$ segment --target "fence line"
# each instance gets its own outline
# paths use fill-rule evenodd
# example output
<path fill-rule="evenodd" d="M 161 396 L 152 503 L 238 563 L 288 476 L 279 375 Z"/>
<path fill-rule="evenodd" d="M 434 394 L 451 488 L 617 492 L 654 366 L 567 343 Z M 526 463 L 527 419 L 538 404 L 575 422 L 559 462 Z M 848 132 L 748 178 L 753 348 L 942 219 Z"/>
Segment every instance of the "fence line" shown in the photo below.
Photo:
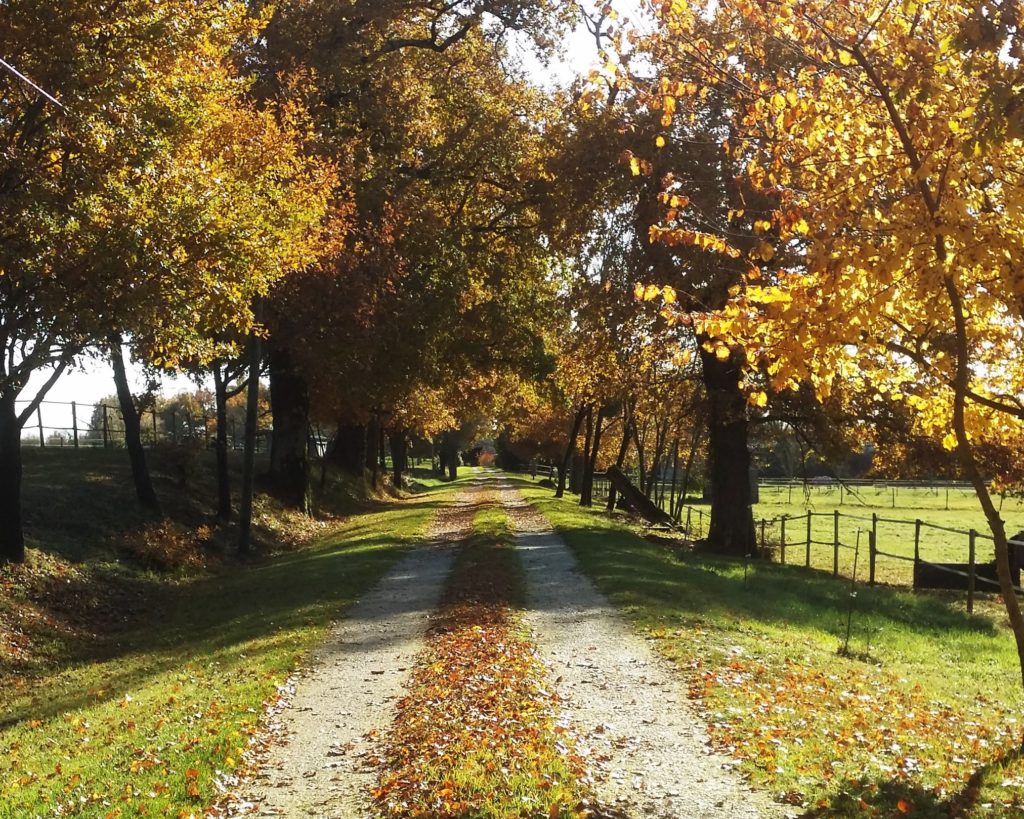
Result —
<path fill-rule="evenodd" d="M 970 528 L 961 528 L 932 523 L 921 519 L 892 518 L 873 513 L 869 516 L 837 510 L 822 513 L 809 510 L 802 514 L 755 519 L 755 535 L 763 551 L 776 551 L 781 564 L 792 564 L 795 551 L 804 566 L 821 565 L 820 549 L 828 549 L 827 568 L 835 576 L 845 575 L 853 561 L 841 559 L 843 554 L 856 554 L 860 546 L 843 539 L 841 531 L 845 522 L 860 524 L 856 529 L 867 536 L 868 566 L 867 584 L 875 585 L 879 580 L 879 559 L 911 565 L 911 586 L 917 588 L 923 568 L 967 580 L 967 610 L 972 613 L 978 588 L 999 588 L 999 582 L 979 573 L 979 566 L 990 565 L 990 561 L 978 562 L 978 541 L 993 543 L 992 536 Z M 687 538 L 700 539 L 706 536 L 711 510 L 685 503 L 675 491 L 666 492 L 669 482 L 656 482 L 651 495 L 664 508 L 669 503 L 668 509 Z M 926 559 L 922 554 L 922 539 L 930 531 L 962 536 L 965 540 L 966 562 L 952 563 Z M 938 495 L 944 489 L 948 500 L 950 491 L 974 492 L 970 485 L 960 482 L 883 481 L 862 481 L 860 485 L 890 488 L 927 489 Z M 913 530 L 913 554 L 902 554 L 882 548 L 879 542 L 879 523 Z M 1012 565 L 1021 566 L 1024 562 L 1024 541 L 1009 539 Z M 815 531 L 814 520 L 832 518 L 831 536 L 826 540 Z M 607 497 L 608 483 L 604 474 L 594 473 L 594 495 Z M 794 482 L 762 480 L 761 484 L 796 486 Z M 799 537 L 792 538 L 794 524 L 803 529 Z M 803 488 L 813 485 L 800 483 Z"/>
<path fill-rule="evenodd" d="M 22 444 L 36 447 L 107 448 L 123 445 L 125 440 L 123 417 L 119 405 L 104 403 L 86 403 L 43 400 L 37 407 L 33 418 L 26 423 L 22 431 Z M 205 412 L 195 413 L 175 407 L 151 408 L 140 411 L 141 436 L 144 444 L 169 443 L 175 445 L 201 443 L 205 447 L 210 447 L 216 434 L 216 416 Z M 227 434 L 229 448 L 240 451 L 244 442 L 244 428 L 234 419 L 229 419 Z M 257 440 L 257 452 L 265 448 L 263 439 L 267 430 L 260 430 Z M 18 401 L 16 405 L 27 406 L 29 401 Z"/>

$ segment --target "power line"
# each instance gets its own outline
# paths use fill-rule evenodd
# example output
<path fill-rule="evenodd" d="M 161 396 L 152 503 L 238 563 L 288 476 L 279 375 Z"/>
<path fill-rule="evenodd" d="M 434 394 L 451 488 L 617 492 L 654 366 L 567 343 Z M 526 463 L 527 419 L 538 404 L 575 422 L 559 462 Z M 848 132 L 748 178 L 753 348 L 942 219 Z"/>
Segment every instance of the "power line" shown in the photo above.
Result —
<path fill-rule="evenodd" d="M 63 104 L 50 94 L 7 62 L 0 57 L 0 66 L 5 68 L 16 77 L 28 85 L 57 106 L 63 111 L 68 112 Z"/>

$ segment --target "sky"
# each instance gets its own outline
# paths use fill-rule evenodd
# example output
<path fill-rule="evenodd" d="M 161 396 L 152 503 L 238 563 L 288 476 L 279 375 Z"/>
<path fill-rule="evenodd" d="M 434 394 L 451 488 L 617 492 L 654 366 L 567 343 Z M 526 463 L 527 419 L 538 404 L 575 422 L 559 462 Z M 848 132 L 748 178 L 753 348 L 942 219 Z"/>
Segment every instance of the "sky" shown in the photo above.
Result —
<path fill-rule="evenodd" d="M 64 375 L 50 390 L 41 409 L 43 423 L 46 431 L 71 428 L 71 401 L 78 402 L 80 419 L 83 415 L 82 405 L 92 405 L 114 395 L 115 389 L 110 365 L 99 357 L 85 357 L 75 368 Z M 545 87 L 553 87 L 568 84 L 575 76 L 584 75 L 599 63 L 593 37 L 582 24 L 566 34 L 565 39 L 548 65 L 542 65 L 527 47 L 522 49 L 522 63 L 535 83 Z M 163 395 L 173 395 L 179 392 L 196 390 L 196 383 L 185 377 L 167 374 L 160 390 Z M 26 397 L 33 396 L 49 375 L 49 371 L 36 373 L 21 394 Z M 141 391 L 146 385 L 139 366 L 128 364 L 129 378 L 134 391 Z M 637 0 L 620 0 L 612 4 L 623 13 L 636 12 Z M 25 436 L 37 435 L 36 419 L 26 425 Z M 85 410 L 86 419 L 90 410 Z"/>

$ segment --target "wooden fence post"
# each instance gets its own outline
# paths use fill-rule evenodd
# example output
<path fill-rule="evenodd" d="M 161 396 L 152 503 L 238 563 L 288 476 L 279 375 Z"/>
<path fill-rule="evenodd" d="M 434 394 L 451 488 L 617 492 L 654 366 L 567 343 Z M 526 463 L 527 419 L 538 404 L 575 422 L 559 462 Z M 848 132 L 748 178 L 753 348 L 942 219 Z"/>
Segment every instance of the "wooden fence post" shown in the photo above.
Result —
<path fill-rule="evenodd" d="M 807 535 L 806 540 L 806 555 L 805 566 L 809 569 L 811 562 L 811 539 L 812 517 L 812 513 L 809 509 L 807 513 L 806 530 Z"/>
<path fill-rule="evenodd" d="M 763 554 L 765 549 L 766 543 L 765 529 L 766 523 L 766 519 L 762 519 L 760 523 L 761 535 L 761 545 L 760 543 L 762 554 Z"/>
<path fill-rule="evenodd" d="M 780 560 L 782 565 L 785 565 L 786 555 L 786 523 L 787 517 L 784 513 L 781 518 L 780 525 Z"/>
<path fill-rule="evenodd" d="M 158 432 L 157 415 L 154 407 L 151 410 L 151 420 L 153 435 L 153 441 L 154 445 L 158 443 Z"/>
<path fill-rule="evenodd" d="M 171 413 L 172 439 L 174 444 L 178 444 L 178 433 L 177 416 L 176 409 L 172 408 Z"/>
<path fill-rule="evenodd" d="M 79 441 L 77 417 L 77 406 L 75 401 L 71 401 L 72 420 L 73 440 L 75 449 L 79 448 Z"/>
<path fill-rule="evenodd" d="M 37 418 L 38 432 L 40 444 L 40 448 L 45 447 L 45 438 L 42 418 L 41 413 L 41 403 L 37 407 Z"/>
<path fill-rule="evenodd" d="M 968 585 L 967 610 L 968 614 L 973 614 L 976 579 L 976 539 L 977 533 L 973 528 L 969 530 L 969 552 Z"/>
<path fill-rule="evenodd" d="M 105 448 L 109 446 L 109 432 L 108 409 L 107 404 L 102 404 L 103 414 L 102 428 L 103 440 L 103 445 Z"/>
<path fill-rule="evenodd" d="M 877 554 L 876 556 L 877 544 L 877 513 L 872 513 L 872 525 L 869 534 L 869 585 L 875 585 Z"/>
<path fill-rule="evenodd" d="M 690 540 L 691 511 L 692 512 L 691 508 L 687 507 L 687 512 L 685 528 L 685 532 L 684 536 L 686 540 Z"/>
<path fill-rule="evenodd" d="M 922 522 L 920 519 L 916 519 L 915 522 L 914 545 L 914 579 L 913 588 L 917 587 L 916 579 L 919 572 L 920 558 L 920 538 Z"/>
<path fill-rule="evenodd" d="M 838 510 L 834 510 L 833 543 L 834 558 L 833 563 L 833 572 L 834 576 L 838 576 L 839 570 L 839 546 L 840 542 L 839 537 L 840 513 Z"/>

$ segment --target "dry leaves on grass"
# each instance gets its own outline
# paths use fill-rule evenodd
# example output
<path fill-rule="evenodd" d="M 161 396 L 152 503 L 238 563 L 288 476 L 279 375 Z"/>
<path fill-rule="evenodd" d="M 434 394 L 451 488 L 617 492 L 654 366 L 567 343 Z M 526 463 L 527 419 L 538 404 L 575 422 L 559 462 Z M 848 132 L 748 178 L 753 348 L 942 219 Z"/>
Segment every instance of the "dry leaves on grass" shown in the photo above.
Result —
<path fill-rule="evenodd" d="M 1017 716 L 993 701 L 978 700 L 969 712 L 928 698 L 921 689 L 879 669 L 858 663 L 825 671 L 796 659 L 769 666 L 735 646 L 721 662 L 707 663 L 698 657 L 691 661 L 690 696 L 706 705 L 711 739 L 716 748 L 753 765 L 767 783 L 781 788 L 781 799 L 827 815 L 948 815 L 947 806 L 959 801 L 977 771 L 996 764 L 1021 747 L 1022 725 Z M 1018 810 L 1024 805 L 1022 790 L 1006 788 L 999 808 Z M 673 634 L 662 630 L 651 635 L 660 640 L 689 639 L 684 630 Z"/>
<path fill-rule="evenodd" d="M 426 649 L 386 741 L 375 801 L 388 815 L 416 817 L 573 817 L 590 815 L 586 771 L 566 729 L 556 719 L 558 700 L 543 684 L 543 668 L 510 605 L 516 594 L 518 567 L 515 554 L 507 546 L 476 540 L 467 545 L 449 582 L 443 605 L 432 621 Z"/>

